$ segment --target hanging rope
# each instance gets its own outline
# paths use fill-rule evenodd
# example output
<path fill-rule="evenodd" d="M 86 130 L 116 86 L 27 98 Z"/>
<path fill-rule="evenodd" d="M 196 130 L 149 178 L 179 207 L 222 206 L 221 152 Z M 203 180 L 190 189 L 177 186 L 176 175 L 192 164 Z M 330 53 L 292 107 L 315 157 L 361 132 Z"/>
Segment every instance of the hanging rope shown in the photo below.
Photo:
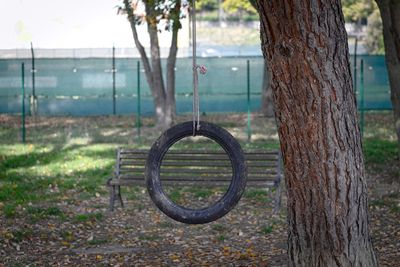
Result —
<path fill-rule="evenodd" d="M 206 74 L 207 70 L 206 66 L 201 65 L 201 66 L 197 65 L 196 58 L 197 52 L 196 29 L 196 13 L 195 0 L 192 0 L 192 57 L 193 79 L 193 136 L 195 136 L 197 131 L 200 129 L 200 103 L 198 85 L 198 70 L 202 74 Z"/>

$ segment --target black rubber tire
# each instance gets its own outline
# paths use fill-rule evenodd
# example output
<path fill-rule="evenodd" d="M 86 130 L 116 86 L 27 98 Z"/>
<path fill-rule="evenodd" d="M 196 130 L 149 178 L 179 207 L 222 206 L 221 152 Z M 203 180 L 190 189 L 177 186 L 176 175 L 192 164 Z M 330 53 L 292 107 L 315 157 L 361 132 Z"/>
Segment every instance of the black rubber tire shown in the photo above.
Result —
<path fill-rule="evenodd" d="M 189 121 L 177 125 L 164 132 L 152 146 L 148 155 L 145 171 L 146 183 L 149 194 L 152 200 L 159 209 L 168 216 L 177 221 L 189 224 L 202 224 L 211 222 L 220 218 L 233 209 L 240 199 L 245 189 L 247 178 L 247 168 L 243 152 L 240 145 L 231 134 L 222 128 L 211 123 L 204 122 L 200 122 L 200 129 L 196 131 L 196 135 L 207 137 L 217 142 L 225 151 L 231 160 L 232 170 L 232 179 L 227 191 L 220 199 L 211 206 L 201 209 L 192 209 L 181 206 L 173 202 L 167 195 L 163 189 L 160 178 L 160 169 L 163 158 L 171 146 L 178 141 L 186 137 L 193 135 L 193 122 Z"/>

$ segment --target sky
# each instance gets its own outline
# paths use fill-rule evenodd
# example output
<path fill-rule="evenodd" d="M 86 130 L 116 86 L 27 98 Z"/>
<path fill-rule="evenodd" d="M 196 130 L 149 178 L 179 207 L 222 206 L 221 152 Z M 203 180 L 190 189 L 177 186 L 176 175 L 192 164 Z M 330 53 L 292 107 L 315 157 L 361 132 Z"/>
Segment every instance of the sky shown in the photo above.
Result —
<path fill-rule="evenodd" d="M 0 49 L 29 48 L 32 41 L 35 48 L 108 48 L 114 45 L 117 47 L 133 47 L 134 45 L 131 30 L 128 22 L 125 16 L 121 15 L 117 15 L 117 10 L 116 6 L 123 2 L 119 0 L 0 0 Z M 147 44 L 145 27 L 141 27 L 139 33 L 145 45 Z M 167 38 L 162 38 L 161 46 L 165 46 L 168 42 Z"/>

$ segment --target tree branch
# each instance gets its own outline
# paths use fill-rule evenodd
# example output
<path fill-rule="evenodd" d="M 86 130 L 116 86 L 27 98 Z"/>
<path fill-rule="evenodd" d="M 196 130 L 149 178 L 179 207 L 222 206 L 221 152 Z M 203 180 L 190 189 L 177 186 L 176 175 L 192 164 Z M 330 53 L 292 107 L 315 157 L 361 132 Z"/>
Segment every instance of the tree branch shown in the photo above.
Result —
<path fill-rule="evenodd" d="M 167 98 L 170 94 L 173 98 L 175 91 L 175 70 L 176 60 L 178 48 L 177 41 L 178 43 L 178 32 L 181 27 L 181 25 L 179 19 L 179 15 L 181 2 L 182 1 L 178 0 L 174 8 L 171 13 L 173 14 L 173 18 L 172 25 L 171 30 L 172 28 L 172 36 L 171 41 L 168 58 L 167 59 Z"/>
<path fill-rule="evenodd" d="M 130 0 L 124 0 L 124 5 L 126 13 L 127 11 L 128 20 L 130 24 L 136 48 L 138 49 L 143 65 L 148 83 L 149 83 L 150 87 L 152 87 L 153 82 L 153 78 L 151 74 L 152 70 L 145 49 L 141 43 L 139 39 L 136 27 L 135 15 L 133 14 L 133 10 L 130 4 Z"/>

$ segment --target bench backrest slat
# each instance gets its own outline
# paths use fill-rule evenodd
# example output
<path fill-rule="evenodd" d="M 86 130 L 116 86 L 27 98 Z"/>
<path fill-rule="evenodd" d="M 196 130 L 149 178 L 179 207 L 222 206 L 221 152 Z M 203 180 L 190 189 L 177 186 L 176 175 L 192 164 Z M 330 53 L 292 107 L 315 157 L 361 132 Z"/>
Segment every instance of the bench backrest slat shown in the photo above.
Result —
<path fill-rule="evenodd" d="M 211 160 L 197 161 L 175 161 L 163 160 L 162 165 L 163 166 L 187 166 L 208 167 L 206 166 L 213 167 L 231 167 L 231 163 L 228 161 L 223 161 L 219 160 L 215 161 Z M 254 167 L 275 168 L 277 164 L 268 163 L 270 162 L 266 162 L 256 161 L 258 162 L 251 161 L 247 161 L 247 166 L 250 167 Z M 120 164 L 120 167 L 125 166 L 143 166 L 145 163 L 145 161 L 136 160 L 132 160 L 128 162 L 122 162 L 122 164 Z"/>
<path fill-rule="evenodd" d="M 189 168 L 190 167 L 184 168 L 177 168 L 174 167 L 170 168 L 162 168 L 161 172 L 164 174 L 188 173 L 199 174 L 215 174 L 228 173 L 232 172 L 230 168 L 209 168 L 205 169 L 203 168 L 199 169 Z M 268 176 L 271 175 L 277 175 L 277 171 L 275 169 L 271 168 L 266 169 L 260 168 L 254 168 L 250 173 L 254 175 Z M 132 173 L 144 173 L 145 169 L 144 167 L 126 167 L 122 166 L 121 168 L 120 166 L 120 175 Z"/>
<path fill-rule="evenodd" d="M 167 154 L 177 154 L 181 155 L 188 154 L 221 154 L 225 155 L 226 153 L 222 150 L 217 150 L 213 151 L 207 150 L 186 150 L 174 149 L 170 149 Z M 137 149 L 127 149 L 119 148 L 120 153 L 123 154 L 141 154 L 149 152 L 147 150 Z M 275 151 L 254 150 L 253 150 L 249 151 L 246 151 L 245 154 L 248 155 L 255 155 L 253 154 L 260 155 L 260 154 L 267 155 L 277 155 L 277 152 Z"/>
<path fill-rule="evenodd" d="M 163 160 L 195 160 L 199 161 L 211 159 L 225 160 L 229 160 L 229 157 L 227 155 L 208 153 L 191 154 L 173 155 L 168 152 L 164 157 Z M 245 154 L 246 161 L 276 161 L 278 158 L 278 153 L 275 155 L 251 154 Z M 120 159 L 125 160 L 134 159 L 138 159 L 147 160 L 147 153 L 145 154 L 134 154 L 120 153 Z"/>

